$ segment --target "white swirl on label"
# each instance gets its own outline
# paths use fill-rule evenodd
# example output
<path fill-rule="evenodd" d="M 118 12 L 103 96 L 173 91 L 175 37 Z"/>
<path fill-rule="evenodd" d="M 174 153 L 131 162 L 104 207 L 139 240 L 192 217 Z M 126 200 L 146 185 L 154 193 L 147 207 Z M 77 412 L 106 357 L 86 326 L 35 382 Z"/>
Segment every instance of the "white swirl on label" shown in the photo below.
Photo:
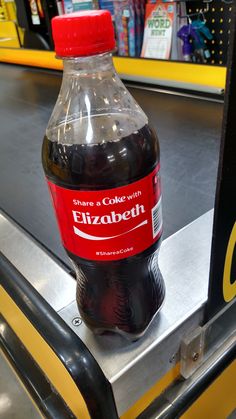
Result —
<path fill-rule="evenodd" d="M 144 221 L 130 230 L 127 231 L 118 235 L 107 237 L 100 237 L 91 235 L 84 232 L 77 228 L 78 227 L 73 226 L 74 232 L 77 235 L 85 239 L 90 240 L 96 241 L 101 240 L 107 240 L 119 237 L 123 235 L 127 234 L 132 231 L 148 223 L 148 221 L 146 220 Z"/>

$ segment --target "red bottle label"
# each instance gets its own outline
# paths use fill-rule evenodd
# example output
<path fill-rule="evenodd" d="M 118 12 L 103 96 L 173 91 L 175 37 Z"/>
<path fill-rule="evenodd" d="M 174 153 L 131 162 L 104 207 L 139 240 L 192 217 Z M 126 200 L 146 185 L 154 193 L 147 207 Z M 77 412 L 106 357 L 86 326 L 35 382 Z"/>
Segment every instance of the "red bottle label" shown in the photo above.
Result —
<path fill-rule="evenodd" d="M 82 258 L 90 260 L 117 260 L 133 256 L 144 251 L 157 241 L 161 235 L 162 229 L 161 194 L 159 170 L 159 164 L 150 174 L 140 180 L 124 186 L 110 189 L 95 191 L 65 189 L 49 181 L 48 182 L 64 247 L 69 251 Z"/>

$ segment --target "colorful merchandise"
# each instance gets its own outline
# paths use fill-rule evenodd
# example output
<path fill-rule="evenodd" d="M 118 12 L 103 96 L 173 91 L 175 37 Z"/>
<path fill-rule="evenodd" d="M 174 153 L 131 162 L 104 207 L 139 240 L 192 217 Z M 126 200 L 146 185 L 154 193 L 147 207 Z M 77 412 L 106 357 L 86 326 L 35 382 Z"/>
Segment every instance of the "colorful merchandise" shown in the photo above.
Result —
<path fill-rule="evenodd" d="M 88 10 L 97 9 L 98 7 L 98 1 L 94 0 L 82 1 L 84 0 L 62 0 L 63 4 L 63 9 L 65 14 L 82 10 Z M 60 6 L 59 5 L 58 10 L 60 10 Z"/>
<path fill-rule="evenodd" d="M 78 11 L 87 10 L 91 10 L 95 8 L 97 8 L 97 1 L 95 6 L 95 2 L 91 0 L 86 1 L 80 0 L 72 0 L 73 7 L 73 11 L 75 12 Z"/>
<path fill-rule="evenodd" d="M 134 1 L 135 19 L 135 55 L 139 57 L 141 53 L 143 38 L 144 26 L 145 6 L 145 1 L 140 0 L 142 1 Z"/>
<path fill-rule="evenodd" d="M 73 7 L 72 0 L 63 0 L 63 9 L 65 14 L 67 14 L 73 12 Z"/>
<path fill-rule="evenodd" d="M 179 60 L 183 62 L 184 58 L 182 50 L 182 43 L 180 39 L 177 34 L 182 26 L 187 24 L 188 23 L 186 14 L 187 12 L 186 7 L 186 3 L 184 2 L 175 2 L 173 3 L 174 9 L 174 15 L 175 17 L 173 21 L 172 42 L 171 53 L 170 60 Z"/>
<path fill-rule="evenodd" d="M 63 3 L 63 1 L 59 0 L 57 0 L 56 4 L 57 2 L 58 15 L 60 15 L 64 14 Z"/>
<path fill-rule="evenodd" d="M 133 0 L 114 0 L 114 12 L 115 24 L 117 36 L 117 41 L 118 55 L 123 56 L 135 56 L 135 30 L 134 11 Z"/>
<path fill-rule="evenodd" d="M 37 4 L 38 3 L 34 0 L 29 0 L 29 2 L 31 13 L 31 18 L 33 25 L 40 25 L 40 18 L 38 9 Z"/>
<path fill-rule="evenodd" d="M 202 63 L 206 63 L 208 59 L 209 59 L 211 55 L 209 50 L 205 43 L 205 39 L 212 40 L 213 37 L 209 29 L 206 25 L 206 20 L 201 20 L 199 15 L 197 19 L 188 24 L 182 26 L 177 35 L 183 42 L 183 57 L 185 61 L 190 61 Z"/>
<path fill-rule="evenodd" d="M 172 36 L 174 16 L 174 5 L 169 3 L 163 3 L 162 0 L 157 0 L 155 4 L 149 3 L 146 6 L 145 24 L 143 45 L 142 50 L 141 56 L 147 58 L 170 59 L 171 50 L 172 42 Z"/>
<path fill-rule="evenodd" d="M 194 39 L 194 57 L 196 62 L 204 63 L 208 62 L 207 61 L 211 56 L 211 54 L 207 46 L 206 47 L 205 39 L 209 40 L 213 40 L 213 36 L 210 31 L 206 24 L 205 20 L 201 20 L 200 17 L 192 22 L 192 27 L 195 31 L 197 33 L 198 37 L 197 39 Z"/>
<path fill-rule="evenodd" d="M 117 41 L 118 55 L 125 56 L 140 56 L 141 52 L 143 38 L 144 22 L 144 10 L 145 0 L 114 0 L 114 11 L 115 25 L 117 37 Z"/>
<path fill-rule="evenodd" d="M 196 32 L 191 24 L 187 25 L 185 25 L 178 31 L 177 36 L 183 41 L 183 45 L 182 49 L 184 61 L 192 61 L 193 57 L 194 49 L 193 40 L 194 40 L 199 43 L 199 38 Z"/>

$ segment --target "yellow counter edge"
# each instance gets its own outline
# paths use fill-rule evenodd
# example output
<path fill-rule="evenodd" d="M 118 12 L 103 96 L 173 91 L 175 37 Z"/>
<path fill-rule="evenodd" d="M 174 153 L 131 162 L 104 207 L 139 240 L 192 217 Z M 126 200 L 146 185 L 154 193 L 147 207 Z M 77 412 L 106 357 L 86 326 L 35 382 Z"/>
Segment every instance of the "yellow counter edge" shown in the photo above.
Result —
<path fill-rule="evenodd" d="M 40 335 L 3 288 L 4 287 L 0 287 L 0 302 L 1 312 L 4 317 L 33 358 L 44 372 L 55 388 L 62 397 L 76 417 L 86 419 L 90 418 L 86 403 L 73 380 L 57 356 Z"/>
<path fill-rule="evenodd" d="M 81 394 L 67 371 L 56 355 L 39 334 L 2 287 L 0 287 L 0 302 L 1 312 L 8 323 L 29 352 L 41 368 L 77 418 L 85 419 L 90 417 L 86 404 Z M 181 418 L 184 419 L 202 419 L 214 417 L 214 419 L 222 419 L 227 417 L 236 407 L 236 399 L 235 395 L 236 381 L 236 361 L 234 361 L 215 381 L 186 412 Z M 121 416 L 121 419 L 134 419 L 147 408 L 147 406 L 167 388 L 179 375 L 179 364 L 178 364 L 164 376 L 133 405 L 126 413 Z"/>
<path fill-rule="evenodd" d="M 70 376 L 57 356 L 47 344 L 4 289 L 0 285 L 0 302 L 1 312 L 4 317 L 28 351 L 43 371 L 67 404 L 76 417 L 83 419 L 89 419 L 90 417 L 86 404 L 81 394 Z M 139 414 L 179 375 L 179 365 L 178 365 L 170 371 L 159 381 L 124 414 L 120 419 L 133 419 Z"/>
<path fill-rule="evenodd" d="M 142 79 L 148 82 L 148 79 L 157 81 L 162 80 L 191 85 L 201 85 L 207 87 L 212 87 L 218 89 L 224 89 L 226 80 L 226 68 L 222 67 L 179 62 L 175 62 L 156 60 L 151 60 L 138 58 L 118 57 L 114 57 L 114 63 L 117 71 L 124 76 Z M 55 52 L 22 49 L 16 48 L 0 48 L 0 62 L 11 63 L 15 64 L 26 65 L 49 69 L 62 70 L 62 61 L 55 58 Z"/>

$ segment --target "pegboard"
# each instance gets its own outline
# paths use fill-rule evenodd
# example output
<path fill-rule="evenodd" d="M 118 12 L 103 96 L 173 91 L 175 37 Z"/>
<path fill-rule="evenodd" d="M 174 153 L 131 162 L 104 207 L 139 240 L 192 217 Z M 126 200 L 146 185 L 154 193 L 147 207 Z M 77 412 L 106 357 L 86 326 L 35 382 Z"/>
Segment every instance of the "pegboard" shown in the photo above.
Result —
<path fill-rule="evenodd" d="M 4 21 L 8 20 L 8 16 L 7 9 L 5 3 L 5 1 L 4 0 L 0 0 L 0 21 Z"/>
<path fill-rule="evenodd" d="M 229 41 L 229 37 L 231 24 L 233 1 L 231 2 L 228 0 L 214 0 L 208 4 L 202 0 L 203 1 L 190 1 L 186 2 L 187 12 L 188 14 L 192 14 L 200 12 L 200 10 L 205 10 L 210 9 L 204 13 L 206 24 L 210 30 L 213 36 L 213 40 L 204 40 L 211 54 L 211 57 L 207 61 L 208 64 L 225 66 L 227 63 L 227 54 Z M 192 16 L 191 19 L 193 20 L 198 17 Z"/>

